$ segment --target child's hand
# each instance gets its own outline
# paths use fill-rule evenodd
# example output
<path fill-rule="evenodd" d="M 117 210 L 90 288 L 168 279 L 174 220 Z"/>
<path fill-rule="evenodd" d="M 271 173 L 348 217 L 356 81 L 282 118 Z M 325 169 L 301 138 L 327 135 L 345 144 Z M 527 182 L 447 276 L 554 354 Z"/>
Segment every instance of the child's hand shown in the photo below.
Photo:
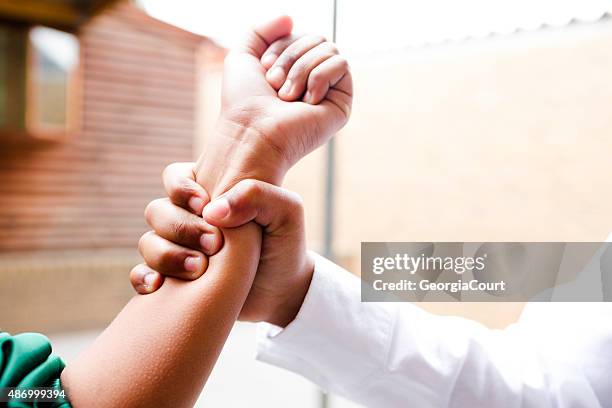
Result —
<path fill-rule="evenodd" d="M 278 93 L 279 98 L 285 101 L 293 101 L 300 100 L 311 105 L 315 105 L 326 101 L 332 104 L 344 114 L 343 119 L 348 119 L 352 101 L 352 81 L 347 61 L 339 53 L 335 44 L 327 41 L 323 36 L 312 35 L 297 37 L 290 35 L 277 40 L 268 47 L 261 58 L 261 63 L 266 70 L 266 78 L 268 82 Z"/>
<path fill-rule="evenodd" d="M 254 114 L 248 118 L 251 125 L 265 136 L 267 140 L 289 155 L 291 164 L 322 144 L 333 134 L 345 125 L 350 115 L 353 89 L 352 78 L 346 59 L 339 55 L 337 47 L 320 36 L 308 36 L 296 37 L 289 35 L 266 44 L 259 38 L 254 38 L 247 53 L 230 53 L 225 74 L 224 100 L 227 111 L 231 113 L 236 107 L 242 112 L 249 111 Z M 241 61 L 247 55 L 258 58 L 261 65 L 254 76 L 259 80 L 246 84 L 246 78 L 236 79 L 233 74 L 242 74 L 241 70 L 234 71 L 235 66 L 240 67 L 246 63 Z M 250 87 L 261 86 L 262 89 L 246 91 Z M 265 71 L 265 85 L 260 75 L 263 71 L 262 66 Z M 291 20 L 287 17 L 287 24 L 291 24 Z"/>
<path fill-rule="evenodd" d="M 193 163 L 174 163 L 166 167 L 163 178 L 165 188 L 170 198 L 153 200 L 145 209 L 145 219 L 153 230 L 143 234 L 138 245 L 140 254 L 147 260 L 147 264 L 140 264 L 133 268 L 130 274 L 130 279 L 137 293 L 146 294 L 157 290 L 163 284 L 163 275 L 192 280 L 201 276 L 207 269 L 209 256 L 216 254 L 222 247 L 223 237 L 219 229 L 211 225 L 195 214 L 201 214 L 204 207 L 209 201 L 208 193 L 196 182 L 193 172 Z M 167 207 L 170 201 L 184 208 L 189 208 L 191 213 L 184 214 L 183 210 L 177 207 L 176 213 L 159 211 Z M 181 247 L 163 238 L 174 237 L 180 235 Z M 184 175 L 191 171 L 190 178 Z"/>
<path fill-rule="evenodd" d="M 233 185 L 235 175 L 217 174 L 219 166 L 206 163 L 216 163 L 220 157 L 227 157 L 228 168 L 233 169 L 236 164 L 248 163 L 248 176 L 276 184 L 280 183 L 285 172 L 302 157 L 322 144 L 333 134 L 343 127 L 349 118 L 352 102 L 352 78 L 346 60 L 338 54 L 336 46 L 319 36 L 306 36 L 298 38 L 291 36 L 292 23 L 290 17 L 282 17 L 252 30 L 241 47 L 230 52 L 226 58 L 224 68 L 221 115 L 217 128 L 222 137 L 213 138 L 199 161 L 201 170 L 227 186 Z M 208 191 L 213 196 L 222 191 Z"/>
<path fill-rule="evenodd" d="M 314 267 L 313 261 L 306 251 L 303 207 L 300 199 L 296 194 L 264 182 L 244 179 L 223 195 L 214 200 L 204 208 L 203 217 L 205 221 L 220 228 L 232 228 L 254 221 L 263 228 L 263 238 L 261 256 L 255 280 L 240 315 L 240 320 L 257 321 L 266 321 L 283 327 L 294 319 L 308 290 Z M 148 207 L 149 218 L 155 221 L 152 226 L 155 230 L 156 240 L 141 240 L 141 252 L 148 266 L 143 264 L 137 268 L 146 269 L 155 285 L 146 291 L 139 290 L 143 283 L 140 275 L 132 271 L 131 282 L 135 289 L 141 293 L 149 293 L 158 289 L 163 279 L 160 274 L 168 274 L 168 269 L 159 269 L 159 259 L 180 259 L 184 253 L 188 253 L 199 236 L 199 225 L 204 221 L 193 214 L 194 210 L 188 205 L 189 199 L 184 199 L 194 193 L 190 189 L 194 179 L 193 163 L 168 166 L 163 180 L 171 200 L 158 200 Z M 182 274 L 182 279 L 193 279 L 193 276 Z"/>

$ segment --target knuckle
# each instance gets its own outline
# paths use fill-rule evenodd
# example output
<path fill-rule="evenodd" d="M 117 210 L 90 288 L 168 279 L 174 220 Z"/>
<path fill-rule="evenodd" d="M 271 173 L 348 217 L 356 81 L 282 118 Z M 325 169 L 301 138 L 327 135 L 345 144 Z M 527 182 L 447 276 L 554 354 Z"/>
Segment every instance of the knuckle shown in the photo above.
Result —
<path fill-rule="evenodd" d="M 294 192 L 288 192 L 288 200 L 287 200 L 289 207 L 291 213 L 295 215 L 300 215 L 304 213 L 304 203 L 303 199 L 298 193 Z"/>
<path fill-rule="evenodd" d="M 185 243 L 190 234 L 190 229 L 188 223 L 185 222 L 185 220 L 178 220 L 173 223 L 171 227 L 173 236 L 177 243 Z"/>
<path fill-rule="evenodd" d="M 297 64 L 293 65 L 288 75 L 288 79 L 295 81 L 295 80 L 304 76 L 306 71 L 306 67 L 305 64 L 301 63 L 295 63 Z"/>
<path fill-rule="evenodd" d="M 283 50 L 288 46 L 295 40 L 291 38 L 286 38 L 275 41 L 268 49 L 263 55 L 271 53 L 278 54 L 278 52 Z"/>
<path fill-rule="evenodd" d="M 294 64 L 298 57 L 297 53 L 294 51 L 286 50 L 279 58 L 277 64 L 278 65 L 285 69 L 289 67 Z"/>
<path fill-rule="evenodd" d="M 167 188 L 168 197 L 169 197 L 172 202 L 179 202 L 182 198 L 183 197 L 182 188 L 176 183 L 170 183 Z"/>
<path fill-rule="evenodd" d="M 336 63 L 340 66 L 341 66 L 343 70 L 348 71 L 350 67 L 348 61 L 345 57 L 339 55 L 337 56 L 336 57 Z"/>
<path fill-rule="evenodd" d="M 165 167 L 162 172 L 162 177 L 165 179 L 170 177 L 176 170 L 179 164 L 177 163 L 172 163 L 165 166 Z"/>
<path fill-rule="evenodd" d="M 292 228 L 301 226 L 303 224 L 304 216 L 304 207 L 302 197 L 298 194 L 294 192 L 288 191 L 283 192 L 284 210 L 280 214 L 280 225 L 291 226 Z"/>
<path fill-rule="evenodd" d="M 232 195 L 230 199 L 232 208 L 233 207 L 239 212 L 244 210 L 250 206 L 259 197 L 262 192 L 261 182 L 251 179 L 241 180 L 237 185 L 237 193 Z"/>
<path fill-rule="evenodd" d="M 185 201 L 188 196 L 195 195 L 196 191 L 190 179 L 182 178 L 176 183 L 170 187 L 169 191 L 170 199 L 174 202 L 181 203 Z"/>
<path fill-rule="evenodd" d="M 152 209 L 151 210 L 152 202 L 149 202 L 145 207 L 143 214 L 146 222 L 149 223 L 151 219 L 151 215 Z"/>
<path fill-rule="evenodd" d="M 251 200 L 254 197 L 258 195 L 261 189 L 259 182 L 255 180 L 251 179 L 247 179 L 239 182 L 238 184 L 243 197 L 247 200 Z"/>
<path fill-rule="evenodd" d="M 288 201 L 290 201 L 292 205 L 296 206 L 297 207 L 303 207 L 304 203 L 302 196 L 296 192 L 292 191 L 288 191 Z"/>
<path fill-rule="evenodd" d="M 322 43 L 327 42 L 327 40 L 325 36 L 321 35 L 313 35 L 311 38 L 314 43 Z"/>
<path fill-rule="evenodd" d="M 171 163 L 163 169 L 162 175 L 163 183 L 169 197 L 173 200 L 180 200 L 188 193 L 195 191 L 195 190 L 192 184 L 192 180 L 185 176 L 185 170 L 183 167 L 188 163 Z"/>
<path fill-rule="evenodd" d="M 144 213 L 145 220 L 150 224 L 150 222 L 153 218 L 156 211 L 162 199 L 155 199 L 148 203 L 145 208 Z"/>
<path fill-rule="evenodd" d="M 339 54 L 339 50 L 336 44 L 337 43 L 330 42 L 326 42 L 325 44 L 328 52 L 332 54 Z"/>
<path fill-rule="evenodd" d="M 309 81 L 311 85 L 311 86 L 316 87 L 322 84 L 324 80 L 324 76 L 322 72 L 320 71 L 314 71 L 310 74 Z"/>
<path fill-rule="evenodd" d="M 147 244 L 147 243 L 151 236 L 155 232 L 151 231 L 147 231 L 139 238 L 138 245 L 138 249 L 141 255 L 145 254 L 144 253 L 144 249 Z"/>

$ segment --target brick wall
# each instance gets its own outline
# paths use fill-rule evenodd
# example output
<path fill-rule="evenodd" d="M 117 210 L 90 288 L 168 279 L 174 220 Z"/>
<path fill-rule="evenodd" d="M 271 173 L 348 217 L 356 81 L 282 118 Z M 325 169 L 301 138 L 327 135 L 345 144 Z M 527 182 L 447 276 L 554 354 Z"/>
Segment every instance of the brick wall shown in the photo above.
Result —
<path fill-rule="evenodd" d="M 0 328 L 7 330 L 34 330 L 79 327 L 84 323 L 99 324 L 109 319 L 127 299 L 127 273 L 137 259 L 136 246 L 139 236 L 147 229 L 142 214 L 146 203 L 162 194 L 160 174 L 166 163 L 191 159 L 195 128 L 196 76 L 196 55 L 204 39 L 150 18 L 130 3 L 121 2 L 87 23 L 80 33 L 82 65 L 82 81 L 81 131 L 69 140 L 50 144 L 2 145 L 0 151 Z"/>

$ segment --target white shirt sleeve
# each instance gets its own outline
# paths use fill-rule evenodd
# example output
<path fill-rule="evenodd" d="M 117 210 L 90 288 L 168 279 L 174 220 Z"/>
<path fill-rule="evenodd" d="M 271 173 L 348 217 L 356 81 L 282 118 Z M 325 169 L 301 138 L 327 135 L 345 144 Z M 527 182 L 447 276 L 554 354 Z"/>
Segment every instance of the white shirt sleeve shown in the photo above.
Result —
<path fill-rule="evenodd" d="M 433 315 L 411 304 L 389 303 L 361 303 L 360 298 L 360 279 L 318 255 L 312 282 L 298 317 L 284 329 L 265 324 L 260 324 L 257 358 L 302 375 L 327 390 L 369 407 L 478 407 L 482 406 L 511 407 L 612 407 L 612 303 L 536 303 L 528 304 L 519 322 L 503 330 L 493 330 L 468 319 Z"/>

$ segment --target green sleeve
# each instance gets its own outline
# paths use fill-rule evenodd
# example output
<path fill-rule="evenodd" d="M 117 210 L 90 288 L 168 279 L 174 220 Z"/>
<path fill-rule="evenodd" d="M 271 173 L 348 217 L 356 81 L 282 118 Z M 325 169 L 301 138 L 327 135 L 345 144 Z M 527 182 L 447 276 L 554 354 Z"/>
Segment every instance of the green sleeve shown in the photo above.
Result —
<path fill-rule="evenodd" d="M 60 358 L 51 354 L 52 350 L 48 338 L 40 334 L 34 333 L 24 333 L 12 336 L 7 333 L 0 333 L 0 387 L 47 387 L 60 388 L 60 375 L 65 366 Z M 70 408 L 68 400 L 59 400 L 54 403 L 29 403 L 12 401 L 6 405 L 11 408 L 37 407 L 41 406 L 57 408 Z"/>

